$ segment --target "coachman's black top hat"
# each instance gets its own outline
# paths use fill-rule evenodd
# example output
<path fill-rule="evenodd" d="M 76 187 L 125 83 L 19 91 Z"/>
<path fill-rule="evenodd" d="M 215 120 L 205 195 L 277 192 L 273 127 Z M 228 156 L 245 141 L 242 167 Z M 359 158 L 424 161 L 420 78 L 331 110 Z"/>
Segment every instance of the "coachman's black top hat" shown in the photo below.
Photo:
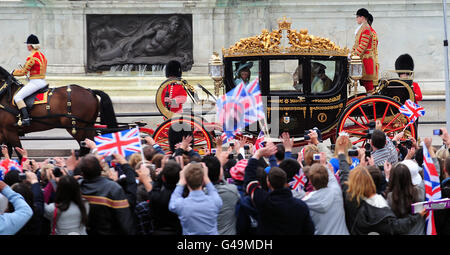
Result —
<path fill-rule="evenodd" d="M 369 12 L 368 10 L 364 8 L 360 8 L 356 13 L 357 16 L 362 16 L 366 18 L 367 20 L 369 16 Z"/>
<path fill-rule="evenodd" d="M 166 78 L 170 77 L 171 76 L 177 77 L 181 77 L 182 75 L 181 63 L 180 62 L 175 60 L 172 60 L 168 62 L 165 69 Z"/>
<path fill-rule="evenodd" d="M 39 42 L 38 37 L 33 34 L 32 34 L 26 39 L 28 40 L 24 43 L 29 44 L 39 44 Z"/>

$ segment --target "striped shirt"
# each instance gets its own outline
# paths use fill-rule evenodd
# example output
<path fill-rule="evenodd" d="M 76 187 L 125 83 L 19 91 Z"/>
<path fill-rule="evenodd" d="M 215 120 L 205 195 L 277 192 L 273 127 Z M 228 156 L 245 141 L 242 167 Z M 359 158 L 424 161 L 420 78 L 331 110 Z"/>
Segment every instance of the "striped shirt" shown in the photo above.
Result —
<path fill-rule="evenodd" d="M 371 154 L 374 160 L 375 165 L 378 166 L 384 166 L 386 159 L 389 163 L 393 164 L 398 162 L 398 156 L 397 151 L 394 145 L 391 140 L 387 137 L 386 138 L 387 142 L 385 146 L 385 147 L 382 148 L 372 152 Z"/>

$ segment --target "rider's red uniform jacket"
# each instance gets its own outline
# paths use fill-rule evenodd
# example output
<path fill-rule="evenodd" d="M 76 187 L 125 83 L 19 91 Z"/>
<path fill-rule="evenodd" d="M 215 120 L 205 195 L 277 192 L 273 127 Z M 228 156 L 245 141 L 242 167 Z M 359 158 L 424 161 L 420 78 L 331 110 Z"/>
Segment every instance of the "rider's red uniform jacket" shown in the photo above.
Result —
<path fill-rule="evenodd" d="M 23 76 L 29 73 L 30 73 L 30 79 L 44 79 L 46 74 L 47 64 L 47 60 L 45 56 L 38 50 L 33 50 L 26 60 L 26 62 L 23 68 L 14 70 L 13 75 L 16 76 Z"/>

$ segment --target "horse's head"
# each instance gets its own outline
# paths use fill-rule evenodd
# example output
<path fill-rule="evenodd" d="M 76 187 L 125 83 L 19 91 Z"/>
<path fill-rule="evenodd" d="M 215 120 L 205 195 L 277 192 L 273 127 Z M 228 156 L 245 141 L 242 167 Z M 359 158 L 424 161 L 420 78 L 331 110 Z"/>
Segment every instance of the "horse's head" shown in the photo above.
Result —
<path fill-rule="evenodd" d="M 0 65 L 0 98 L 2 98 L 7 90 L 8 92 L 8 97 L 11 97 L 11 94 L 17 90 L 22 84 L 11 74 L 2 67 Z"/>

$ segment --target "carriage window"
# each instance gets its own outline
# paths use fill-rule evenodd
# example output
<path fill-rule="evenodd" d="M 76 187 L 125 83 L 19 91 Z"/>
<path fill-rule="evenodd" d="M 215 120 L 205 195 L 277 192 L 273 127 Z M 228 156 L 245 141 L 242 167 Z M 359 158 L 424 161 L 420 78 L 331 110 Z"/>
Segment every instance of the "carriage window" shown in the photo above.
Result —
<path fill-rule="evenodd" d="M 248 84 L 251 80 L 252 81 L 259 76 L 259 61 L 253 60 L 249 61 L 233 61 L 232 66 L 233 64 L 233 76 L 234 84 L 237 85 L 242 82 L 244 82 L 244 84 Z"/>
<path fill-rule="evenodd" d="M 336 67 L 336 61 L 332 60 L 311 60 L 311 93 L 315 94 L 318 93 L 324 93 L 329 91 L 333 89 Z"/>
<path fill-rule="evenodd" d="M 289 60 L 270 60 L 270 91 L 292 91 L 303 92 L 302 66 L 297 59 L 293 59 Z"/>

